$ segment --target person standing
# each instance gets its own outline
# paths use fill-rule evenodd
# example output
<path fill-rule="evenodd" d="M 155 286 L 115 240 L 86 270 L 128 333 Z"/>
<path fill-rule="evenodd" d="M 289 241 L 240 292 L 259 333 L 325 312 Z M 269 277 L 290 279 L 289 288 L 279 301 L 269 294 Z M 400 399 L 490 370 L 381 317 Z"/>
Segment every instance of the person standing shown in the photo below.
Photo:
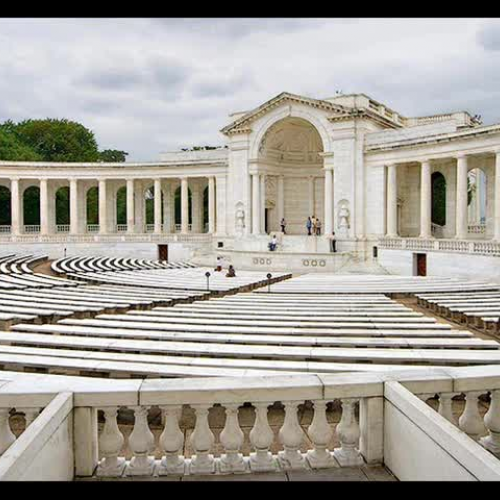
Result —
<path fill-rule="evenodd" d="M 284 218 L 282 218 L 281 221 L 280 226 L 281 224 L 281 232 L 284 234 L 286 234 L 286 222 Z"/>
<path fill-rule="evenodd" d="M 318 217 L 318 219 L 316 221 L 316 235 L 319 236 L 321 235 L 321 222 Z"/>
<path fill-rule="evenodd" d="M 306 223 L 306 227 L 308 232 L 308 236 L 311 236 L 312 224 L 311 216 L 310 218 L 309 216 Z"/>
<path fill-rule="evenodd" d="M 219 256 L 217 256 L 216 262 L 216 266 L 215 271 L 220 272 L 222 271 L 222 258 Z"/>
<path fill-rule="evenodd" d="M 332 253 L 336 253 L 336 238 L 335 233 L 336 232 L 332 231 L 332 235 L 330 237 L 330 250 Z"/>
<path fill-rule="evenodd" d="M 314 214 L 311 219 L 312 223 L 312 234 L 315 235 L 316 235 L 317 227 L 317 220 Z"/>

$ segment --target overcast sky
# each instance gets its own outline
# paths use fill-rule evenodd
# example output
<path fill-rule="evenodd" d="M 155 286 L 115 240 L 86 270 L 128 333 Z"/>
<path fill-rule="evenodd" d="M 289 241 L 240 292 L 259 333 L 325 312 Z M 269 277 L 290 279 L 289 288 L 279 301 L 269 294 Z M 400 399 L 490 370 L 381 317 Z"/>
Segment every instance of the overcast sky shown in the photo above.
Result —
<path fill-rule="evenodd" d="M 0 19 L 0 120 L 50 117 L 76 120 L 93 130 L 101 148 L 121 149 L 130 152 L 129 160 L 145 161 L 158 159 L 159 152 L 197 145 L 224 145 L 224 138 L 218 131 L 229 122 L 228 113 L 250 109 L 284 91 L 320 98 L 333 96 L 338 89 L 346 93 L 365 93 L 407 116 L 423 115 L 460 110 L 481 114 L 485 123 L 500 122 L 500 21 L 481 19 L 164 19 Z"/>

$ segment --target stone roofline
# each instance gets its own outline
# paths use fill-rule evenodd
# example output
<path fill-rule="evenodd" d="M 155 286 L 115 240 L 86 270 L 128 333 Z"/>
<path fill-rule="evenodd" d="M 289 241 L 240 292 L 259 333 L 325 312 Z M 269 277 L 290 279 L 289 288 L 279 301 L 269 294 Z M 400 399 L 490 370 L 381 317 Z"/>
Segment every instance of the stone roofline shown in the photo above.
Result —
<path fill-rule="evenodd" d="M 485 135 L 500 134 L 500 124 L 492 124 L 494 125 L 482 126 L 478 126 L 464 130 L 459 130 L 455 132 L 430 135 L 416 138 L 401 139 L 396 141 L 370 145 L 365 146 L 365 152 L 379 151 L 400 148 L 407 148 L 419 145 L 437 143 L 472 138 L 478 136 Z"/>

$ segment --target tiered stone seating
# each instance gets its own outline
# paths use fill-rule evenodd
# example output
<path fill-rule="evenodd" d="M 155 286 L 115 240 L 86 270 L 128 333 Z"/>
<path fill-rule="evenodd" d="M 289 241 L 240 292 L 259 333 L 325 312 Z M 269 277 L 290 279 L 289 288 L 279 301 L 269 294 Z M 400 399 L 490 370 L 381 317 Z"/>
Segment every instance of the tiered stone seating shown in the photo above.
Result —
<path fill-rule="evenodd" d="M 0 363 L 11 368 L 20 366 L 60 373 L 96 373 L 114 376 L 142 376 L 171 377 L 272 374 L 306 372 L 321 373 L 355 371 L 376 371 L 402 369 L 411 365 L 421 369 L 430 366 L 484 364 L 500 364 L 500 346 L 497 342 L 477 339 L 468 331 L 454 329 L 379 294 L 370 294 L 305 296 L 253 293 L 242 293 L 235 295 L 168 307 L 130 311 L 125 314 L 101 314 L 91 319 L 66 318 L 52 324 L 19 324 L 12 327 L 12 332 L 0 335 Z"/>
<path fill-rule="evenodd" d="M 161 269 L 133 271 L 95 272 L 91 271 L 79 272 L 66 272 L 66 277 L 98 284 L 110 284 L 124 286 L 136 286 L 160 289 L 198 290 L 209 290 L 213 292 L 248 291 L 268 283 L 266 273 L 251 271 L 238 271 L 236 277 L 226 279 L 225 272 L 216 272 L 209 268 L 201 268 Z M 274 273 L 270 281 L 274 283 L 290 277 L 292 275 L 285 273 Z M 207 284 L 206 272 L 210 272 L 209 284 Z M 85 265 L 80 262 L 78 266 Z"/>
<path fill-rule="evenodd" d="M 282 283 L 277 284 L 272 287 L 272 293 L 299 294 L 313 294 L 334 293 L 341 294 L 350 293 L 354 294 L 361 293 L 381 293 L 391 295 L 410 295 L 420 292 L 440 292 L 485 291 L 498 289 L 498 284 L 480 280 L 466 280 L 458 278 L 379 275 L 351 275 L 329 274 L 305 274 Z M 259 290 L 264 293 L 268 290 Z"/>
<path fill-rule="evenodd" d="M 196 267 L 191 264 L 184 262 L 179 262 L 169 263 L 162 261 L 157 261 L 141 259 L 100 257 L 76 256 L 56 260 L 51 265 L 52 270 L 58 274 L 75 273 L 83 273 L 127 271 L 131 270 L 135 271 L 153 269 L 178 269 L 191 268 Z"/>
<path fill-rule="evenodd" d="M 457 292 L 453 293 L 445 292 L 437 293 L 417 294 L 418 303 L 444 316 L 452 319 L 478 328 L 482 328 L 495 334 L 500 334 L 500 286 L 495 290 L 480 292 Z"/>

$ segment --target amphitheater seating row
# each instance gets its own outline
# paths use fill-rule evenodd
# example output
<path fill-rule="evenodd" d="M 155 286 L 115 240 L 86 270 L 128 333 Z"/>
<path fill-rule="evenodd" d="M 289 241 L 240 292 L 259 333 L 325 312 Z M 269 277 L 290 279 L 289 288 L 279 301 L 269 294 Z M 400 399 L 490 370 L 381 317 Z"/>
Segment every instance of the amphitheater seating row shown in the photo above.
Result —
<path fill-rule="evenodd" d="M 285 282 L 274 285 L 271 291 L 276 294 L 325 294 L 362 293 L 407 294 L 431 292 L 485 291 L 498 289 L 498 283 L 492 283 L 482 280 L 466 280 L 458 278 L 379 275 L 356 275 L 322 274 L 309 273 L 294 278 Z M 267 290 L 261 290 L 264 294 Z"/>
<path fill-rule="evenodd" d="M 206 297 L 208 292 L 196 292 L 157 290 L 133 287 L 124 288 L 120 287 L 98 287 L 83 285 L 69 289 L 65 287 L 53 287 L 44 289 L 0 290 L 0 328 L 7 329 L 21 321 L 32 321 L 36 323 L 50 323 L 66 317 L 83 318 L 92 317 L 100 313 L 108 313 L 125 312 L 131 309 L 146 309 L 158 305 L 164 306 Z"/>
<path fill-rule="evenodd" d="M 43 254 L 39 254 L 35 255 L 31 254 L 16 254 L 8 253 L 6 254 L 0 255 L 0 274 L 33 274 L 33 272 L 29 265 L 34 265 L 40 262 L 47 260 L 47 255 Z"/>
<path fill-rule="evenodd" d="M 198 268 L 162 269 L 135 271 L 93 272 L 77 272 L 65 273 L 68 278 L 94 283 L 127 286 L 134 286 L 149 287 L 158 289 L 209 290 L 213 292 L 246 291 L 268 284 L 266 273 L 253 271 L 238 271 L 236 277 L 227 278 L 224 272 L 216 272 L 210 268 Z M 272 273 L 271 284 L 290 277 L 292 275 L 285 273 Z M 207 283 L 206 272 L 211 274 Z"/>
<path fill-rule="evenodd" d="M 182 377 L 190 376 L 242 376 L 264 374 L 308 372 L 319 373 L 355 371 L 375 371 L 407 368 L 411 365 L 423 370 L 430 366 L 485 364 L 500 364 L 500 345 L 495 341 L 474 338 L 471 332 L 452 328 L 380 294 L 322 295 L 303 300 L 294 295 L 254 293 L 239 294 L 165 307 L 159 306 L 149 310 L 137 310 L 116 314 L 99 314 L 93 318 L 64 318 L 53 324 L 21 323 L 11 327 L 12 332 L 0 333 L 0 364 L 9 369 L 28 369 L 62 373 L 94 374 L 116 376 Z"/>
<path fill-rule="evenodd" d="M 196 267 L 191 264 L 184 262 L 180 262 L 168 263 L 164 261 L 158 261 L 141 259 L 127 258 L 99 257 L 73 256 L 59 259 L 51 263 L 51 267 L 53 271 L 59 274 L 74 273 L 93 273 L 100 272 L 135 271 L 153 269 L 176 269 L 191 268 Z"/>
<path fill-rule="evenodd" d="M 446 292 L 440 293 L 416 294 L 418 304 L 428 308 L 443 316 L 462 323 L 496 334 L 500 334 L 500 287 L 496 290 L 481 292 L 472 292 L 452 293 Z"/>

